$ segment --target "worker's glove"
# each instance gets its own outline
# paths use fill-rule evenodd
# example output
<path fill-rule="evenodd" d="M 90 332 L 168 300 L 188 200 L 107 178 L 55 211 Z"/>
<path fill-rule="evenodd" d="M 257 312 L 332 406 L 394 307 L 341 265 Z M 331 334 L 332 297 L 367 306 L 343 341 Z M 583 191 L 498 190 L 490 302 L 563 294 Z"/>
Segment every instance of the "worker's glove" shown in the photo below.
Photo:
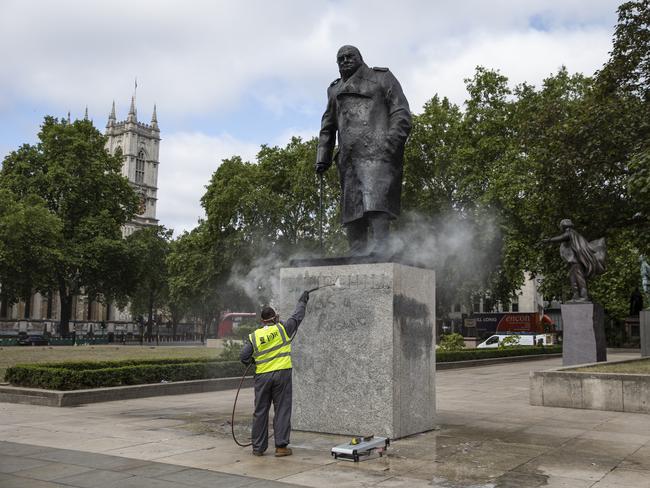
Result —
<path fill-rule="evenodd" d="M 303 303 L 307 304 L 309 300 L 309 291 L 304 291 L 300 297 L 299 300 L 299 302 L 303 302 Z"/>
<path fill-rule="evenodd" d="M 325 172 L 328 168 L 329 166 L 327 163 L 323 162 L 318 162 L 316 165 L 316 172 L 317 174 L 321 174 Z"/>

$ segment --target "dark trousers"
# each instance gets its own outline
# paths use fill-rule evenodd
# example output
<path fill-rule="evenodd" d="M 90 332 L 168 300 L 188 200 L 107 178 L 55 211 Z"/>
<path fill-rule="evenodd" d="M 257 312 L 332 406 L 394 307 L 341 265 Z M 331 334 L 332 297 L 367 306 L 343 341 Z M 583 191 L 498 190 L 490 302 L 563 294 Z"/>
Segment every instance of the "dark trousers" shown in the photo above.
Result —
<path fill-rule="evenodd" d="M 274 420 L 273 424 L 275 443 L 275 447 L 286 447 L 290 441 L 292 398 L 292 369 L 286 369 L 255 375 L 254 385 L 255 397 L 255 407 L 252 431 L 252 445 L 254 451 L 263 452 L 268 448 L 268 420 L 269 412 L 272 402 L 274 407 Z"/>
<path fill-rule="evenodd" d="M 372 212 L 366 212 L 363 217 L 359 219 L 346 224 L 346 229 L 351 255 L 361 255 L 367 253 L 384 253 L 389 233 L 390 217 L 387 213 L 374 211 Z"/>

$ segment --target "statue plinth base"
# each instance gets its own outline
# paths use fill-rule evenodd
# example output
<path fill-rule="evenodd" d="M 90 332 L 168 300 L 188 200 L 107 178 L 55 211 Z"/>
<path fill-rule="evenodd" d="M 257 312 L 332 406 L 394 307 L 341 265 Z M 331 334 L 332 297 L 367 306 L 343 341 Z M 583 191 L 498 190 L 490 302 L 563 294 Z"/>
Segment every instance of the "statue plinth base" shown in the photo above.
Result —
<path fill-rule="evenodd" d="M 561 310 L 563 325 L 563 365 L 567 366 L 605 361 L 607 360 L 605 332 L 604 327 L 604 312 L 602 306 L 596 303 L 569 303 L 561 305 Z"/>
<path fill-rule="evenodd" d="M 640 337 L 641 357 L 650 357 L 650 309 L 640 311 L 639 318 L 640 333 Z"/>
<path fill-rule="evenodd" d="M 293 378 L 293 403 L 292 426 L 296 430 L 348 435 L 379 435 L 394 439 L 430 430 L 435 427 L 435 277 L 434 271 L 392 263 L 371 263 L 366 264 L 324 265 L 281 269 L 281 289 L 280 312 L 283 318 L 290 313 L 303 290 L 335 283 L 339 285 L 325 287 L 311 294 L 306 315 L 295 337 L 292 348 Z"/>

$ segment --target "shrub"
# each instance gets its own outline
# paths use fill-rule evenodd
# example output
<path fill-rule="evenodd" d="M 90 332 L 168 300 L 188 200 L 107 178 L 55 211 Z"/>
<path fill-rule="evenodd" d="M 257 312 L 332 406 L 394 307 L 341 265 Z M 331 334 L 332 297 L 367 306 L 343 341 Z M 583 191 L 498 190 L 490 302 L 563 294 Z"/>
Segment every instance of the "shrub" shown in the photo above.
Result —
<path fill-rule="evenodd" d="M 562 345 L 554 345 L 552 346 L 538 347 L 530 346 L 518 346 L 500 349 L 471 349 L 459 351 L 436 351 L 436 362 L 449 362 L 491 358 L 532 355 L 553 354 L 562 353 Z"/>
<path fill-rule="evenodd" d="M 459 351 L 465 348 L 465 344 L 464 339 L 462 335 L 458 333 L 452 333 L 443 336 L 440 342 L 439 347 L 439 351 Z"/>
<path fill-rule="evenodd" d="M 128 361 L 88 363 L 32 364 L 18 365 L 8 368 L 5 377 L 12 385 L 39 388 L 62 390 L 69 390 L 153 383 L 240 376 L 244 369 L 243 364 L 234 361 L 182 359 L 178 360 L 134 361 L 127 365 Z"/>
<path fill-rule="evenodd" d="M 239 357 L 242 346 L 242 344 L 240 341 L 226 340 L 224 343 L 224 347 L 219 358 L 225 361 L 239 361 Z"/>

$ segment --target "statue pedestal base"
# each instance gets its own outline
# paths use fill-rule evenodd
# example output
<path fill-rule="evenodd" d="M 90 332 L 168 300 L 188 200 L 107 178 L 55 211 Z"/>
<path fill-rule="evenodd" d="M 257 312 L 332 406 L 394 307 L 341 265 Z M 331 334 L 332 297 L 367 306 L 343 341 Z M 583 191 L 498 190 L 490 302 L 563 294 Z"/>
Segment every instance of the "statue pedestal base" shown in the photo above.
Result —
<path fill-rule="evenodd" d="M 561 305 L 561 310 L 563 325 L 563 366 L 567 366 L 606 361 L 606 342 L 604 328 L 604 312 L 602 306 L 596 303 L 569 303 Z"/>
<path fill-rule="evenodd" d="M 433 271 L 394 263 L 372 263 L 368 264 L 326 265 L 281 269 L 280 315 L 286 318 L 303 290 L 334 283 L 340 285 L 325 287 L 311 294 L 306 315 L 294 339 L 292 349 L 293 377 L 293 402 L 292 427 L 297 430 L 348 435 L 377 435 L 395 439 L 435 428 L 435 275 Z"/>
<path fill-rule="evenodd" d="M 639 319 L 640 319 L 639 326 L 640 324 L 640 337 L 641 357 L 650 357 L 650 309 L 640 311 Z"/>

